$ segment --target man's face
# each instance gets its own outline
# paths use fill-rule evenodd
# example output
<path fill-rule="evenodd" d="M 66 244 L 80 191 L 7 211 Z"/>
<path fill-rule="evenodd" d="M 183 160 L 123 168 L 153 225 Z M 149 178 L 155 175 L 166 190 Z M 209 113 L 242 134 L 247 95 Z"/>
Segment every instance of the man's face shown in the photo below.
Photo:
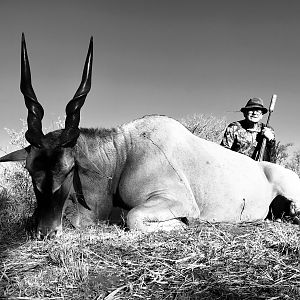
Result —
<path fill-rule="evenodd" d="M 258 123 L 263 117 L 262 110 L 258 109 L 253 109 L 246 111 L 244 115 L 246 120 L 247 120 L 253 123 Z"/>

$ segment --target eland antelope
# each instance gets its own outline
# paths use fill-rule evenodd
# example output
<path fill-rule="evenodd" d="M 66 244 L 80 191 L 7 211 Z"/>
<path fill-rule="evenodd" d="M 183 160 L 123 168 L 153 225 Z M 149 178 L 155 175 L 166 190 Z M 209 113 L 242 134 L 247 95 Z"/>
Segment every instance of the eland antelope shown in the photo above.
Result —
<path fill-rule="evenodd" d="M 114 205 L 128 209 L 127 220 L 128 229 L 136 229 L 146 232 L 163 230 L 182 229 L 190 218 L 215 222 L 241 222 L 262 220 L 266 218 L 273 199 L 280 196 L 291 205 L 291 214 L 295 216 L 300 208 L 300 180 L 295 173 L 278 165 L 265 162 L 257 162 L 246 156 L 232 151 L 212 142 L 199 138 L 187 130 L 183 125 L 171 118 L 164 116 L 147 116 L 110 130 L 79 128 L 80 110 L 91 87 L 91 79 L 93 56 L 93 41 L 91 37 L 80 85 L 73 98 L 66 106 L 65 128 L 44 134 L 42 130 L 43 107 L 38 101 L 31 84 L 31 74 L 24 35 L 22 35 L 21 60 L 21 88 L 28 111 L 26 138 L 30 145 L 25 148 L 15 151 L 0 158 L 1 162 L 26 160 L 26 168 L 31 176 L 37 203 L 35 214 L 37 236 L 53 237 L 62 231 L 62 217 L 67 205 L 73 205 L 68 199 L 72 193 L 77 208 L 72 223 L 78 227 L 109 218 Z"/>

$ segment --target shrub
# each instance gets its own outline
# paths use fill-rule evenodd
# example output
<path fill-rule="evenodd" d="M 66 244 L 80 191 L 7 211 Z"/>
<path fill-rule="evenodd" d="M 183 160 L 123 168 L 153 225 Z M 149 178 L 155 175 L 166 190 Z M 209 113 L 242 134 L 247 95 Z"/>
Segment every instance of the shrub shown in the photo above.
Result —
<path fill-rule="evenodd" d="M 219 144 L 221 141 L 224 131 L 226 127 L 227 123 L 225 118 L 218 118 L 212 115 L 194 114 L 195 115 L 185 117 L 179 121 L 190 131 L 194 134 L 202 138 L 215 142 Z"/>

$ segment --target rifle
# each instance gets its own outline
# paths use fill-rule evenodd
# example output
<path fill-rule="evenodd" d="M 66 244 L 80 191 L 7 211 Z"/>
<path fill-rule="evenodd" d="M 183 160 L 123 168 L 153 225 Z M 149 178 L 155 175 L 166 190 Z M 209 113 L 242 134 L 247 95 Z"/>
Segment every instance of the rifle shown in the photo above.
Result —
<path fill-rule="evenodd" d="M 269 108 L 269 112 L 268 117 L 266 124 L 266 128 L 269 124 L 270 118 L 273 111 L 274 111 L 275 105 L 277 99 L 277 95 L 275 94 L 273 94 L 271 100 Z M 266 145 L 266 137 L 264 137 L 262 141 L 262 144 L 258 154 L 257 161 L 262 161 L 263 159 L 264 154 Z"/>

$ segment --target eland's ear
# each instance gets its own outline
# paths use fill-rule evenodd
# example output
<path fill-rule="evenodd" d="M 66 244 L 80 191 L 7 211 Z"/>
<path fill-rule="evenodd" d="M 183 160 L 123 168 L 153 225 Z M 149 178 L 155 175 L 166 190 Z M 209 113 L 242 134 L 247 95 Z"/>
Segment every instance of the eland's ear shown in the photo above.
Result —
<path fill-rule="evenodd" d="M 31 146 L 28 146 L 28 147 L 18 150 L 17 150 L 6 155 L 0 158 L 0 162 L 20 161 L 26 160 L 28 154 Z"/>

